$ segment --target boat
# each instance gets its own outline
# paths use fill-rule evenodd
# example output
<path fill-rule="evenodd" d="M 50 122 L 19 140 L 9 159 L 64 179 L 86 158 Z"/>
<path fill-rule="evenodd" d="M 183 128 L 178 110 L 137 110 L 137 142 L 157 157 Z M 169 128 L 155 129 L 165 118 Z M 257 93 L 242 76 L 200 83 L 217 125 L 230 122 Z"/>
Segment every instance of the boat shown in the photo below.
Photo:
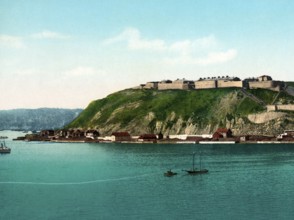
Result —
<path fill-rule="evenodd" d="M 191 170 L 182 170 L 188 173 L 190 175 L 203 174 L 208 173 L 208 170 L 206 169 L 202 169 L 202 168 L 201 153 L 200 156 L 200 169 L 195 168 L 195 157 L 196 153 L 194 151 L 193 155 L 193 159 L 192 168 Z"/>
<path fill-rule="evenodd" d="M 10 153 L 11 151 L 11 149 L 7 147 L 6 146 L 5 142 L 2 142 L 1 145 L 0 149 L 0 153 Z"/>
<path fill-rule="evenodd" d="M 172 169 L 169 170 L 163 174 L 165 175 L 163 176 L 171 177 L 175 175 L 177 175 L 177 173 L 172 171 L 170 170 Z"/>

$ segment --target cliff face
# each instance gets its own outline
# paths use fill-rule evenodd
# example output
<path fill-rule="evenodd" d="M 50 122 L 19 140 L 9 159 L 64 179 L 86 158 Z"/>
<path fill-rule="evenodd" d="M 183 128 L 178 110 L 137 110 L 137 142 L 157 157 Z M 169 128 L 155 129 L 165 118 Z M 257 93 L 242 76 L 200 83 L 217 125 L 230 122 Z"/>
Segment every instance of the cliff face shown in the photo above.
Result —
<path fill-rule="evenodd" d="M 103 99 L 94 101 L 81 113 L 79 117 L 69 124 L 66 128 L 84 128 L 82 129 L 94 128 L 98 129 L 102 135 L 108 135 L 115 131 L 128 131 L 133 135 L 137 135 L 145 133 L 157 133 L 161 132 L 165 135 L 178 134 L 206 134 L 214 132 L 219 127 L 224 127 L 231 128 L 235 134 L 264 134 L 271 135 L 280 133 L 287 129 L 294 129 L 293 116 L 293 112 L 275 113 L 266 113 L 264 106 L 250 98 L 239 89 L 231 88 L 225 89 L 217 89 L 193 91 L 173 90 L 164 91 L 148 90 L 125 90 L 110 95 Z M 274 100 L 281 101 L 285 104 L 294 102 L 294 98 L 286 94 L 262 90 L 255 90 L 252 93 L 267 104 L 269 104 Z"/>

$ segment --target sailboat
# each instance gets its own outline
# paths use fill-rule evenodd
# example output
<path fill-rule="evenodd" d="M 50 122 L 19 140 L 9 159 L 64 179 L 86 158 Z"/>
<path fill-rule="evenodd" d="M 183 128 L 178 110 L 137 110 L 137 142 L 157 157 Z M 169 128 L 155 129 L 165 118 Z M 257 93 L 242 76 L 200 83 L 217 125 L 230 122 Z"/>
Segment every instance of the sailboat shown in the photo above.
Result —
<path fill-rule="evenodd" d="M 202 165 L 201 154 L 200 155 L 200 167 L 199 171 L 196 167 L 195 169 L 195 157 L 196 153 L 194 151 L 193 155 L 193 159 L 192 168 L 191 170 L 182 170 L 184 171 L 188 172 L 187 173 L 191 175 L 202 174 L 208 173 L 208 170 L 206 169 L 202 169 Z"/>
<path fill-rule="evenodd" d="M 6 146 L 5 142 L 4 140 L 2 144 L 1 142 L 0 153 L 10 153 L 11 151 L 11 149 L 7 147 Z"/>

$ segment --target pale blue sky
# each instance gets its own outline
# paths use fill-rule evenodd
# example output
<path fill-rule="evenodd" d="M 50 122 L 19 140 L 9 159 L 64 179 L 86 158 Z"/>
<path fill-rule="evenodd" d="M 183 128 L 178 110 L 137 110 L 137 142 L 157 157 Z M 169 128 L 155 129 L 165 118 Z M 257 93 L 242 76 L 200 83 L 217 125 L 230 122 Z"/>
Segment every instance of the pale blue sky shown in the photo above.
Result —
<path fill-rule="evenodd" d="M 192 0 L 144 0 L 109 0 L 105 1 L 93 0 L 76 1 L 72 0 L 29 0 L 0 0 L 0 109 L 50 107 L 85 108 L 90 101 L 104 97 L 113 92 L 149 81 L 167 79 L 185 78 L 195 80 L 201 77 L 224 75 L 238 76 L 242 79 L 267 74 L 278 80 L 294 81 L 292 66 L 294 62 L 294 1 L 278 0 Z"/>

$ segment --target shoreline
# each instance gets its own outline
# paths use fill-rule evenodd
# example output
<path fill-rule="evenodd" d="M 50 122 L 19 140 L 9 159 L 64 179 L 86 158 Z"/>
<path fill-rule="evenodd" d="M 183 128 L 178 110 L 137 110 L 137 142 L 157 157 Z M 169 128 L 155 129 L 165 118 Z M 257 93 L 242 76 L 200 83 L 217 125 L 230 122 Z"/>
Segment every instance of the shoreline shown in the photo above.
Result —
<path fill-rule="evenodd" d="M 198 141 L 200 142 L 194 141 L 187 141 L 169 140 L 149 141 L 113 141 L 93 140 L 80 140 L 82 139 L 77 140 L 73 139 L 65 140 L 29 140 L 17 139 L 13 139 L 13 141 L 37 142 L 41 142 L 62 143 L 97 143 L 110 144 L 114 143 L 129 144 L 177 144 L 186 144 L 207 145 L 220 145 L 225 144 L 225 145 L 229 144 L 229 145 L 250 144 L 294 144 L 294 141 L 244 141 L 240 142 L 232 141 Z"/>
<path fill-rule="evenodd" d="M 294 144 L 294 138 L 292 135 L 282 136 L 276 136 L 254 135 L 246 135 L 234 136 L 217 138 L 211 135 L 211 137 L 206 136 L 202 137 L 199 135 L 172 135 L 175 137 L 168 136 L 164 137 L 160 137 L 155 135 L 137 136 L 132 136 L 130 135 L 117 138 L 116 139 L 114 135 L 110 136 L 100 136 L 98 135 L 94 137 L 81 136 L 77 137 L 68 137 L 55 135 L 43 135 L 41 133 L 27 134 L 23 136 L 14 136 L 13 141 L 24 141 L 28 142 L 32 141 L 41 142 L 64 143 L 117 143 L 140 144 L 191 144 L 214 145 L 227 144 L 231 145 L 236 144 Z"/>

